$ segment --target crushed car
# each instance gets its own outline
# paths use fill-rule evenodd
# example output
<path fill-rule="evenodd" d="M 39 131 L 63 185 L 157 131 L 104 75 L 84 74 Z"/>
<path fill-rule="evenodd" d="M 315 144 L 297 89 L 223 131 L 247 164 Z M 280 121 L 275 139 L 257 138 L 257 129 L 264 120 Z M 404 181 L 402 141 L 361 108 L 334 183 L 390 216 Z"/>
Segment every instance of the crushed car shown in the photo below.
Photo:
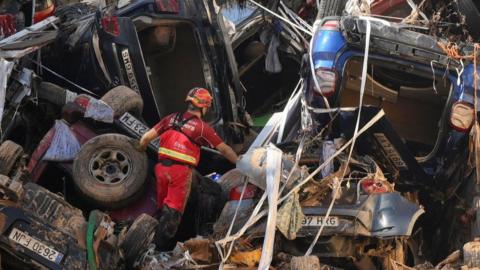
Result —
<path fill-rule="evenodd" d="M 119 232 L 108 215 L 97 210 L 91 212 L 87 222 L 81 210 L 66 202 L 64 198 L 30 181 L 26 165 L 28 156 L 24 154 L 22 146 L 8 140 L 0 144 L 1 170 L 4 174 L 0 175 L 1 204 L 0 252 L 2 259 L 2 267 L 17 269 L 45 268 L 52 269 L 124 269 L 128 263 L 130 268 L 134 259 L 147 247 L 153 236 L 153 230 L 156 224 L 156 220 L 146 215 L 139 216 L 128 229 Z M 139 223 L 144 224 L 139 227 Z"/>
<path fill-rule="evenodd" d="M 305 47 L 296 48 L 289 45 L 289 40 L 282 42 L 283 48 L 279 48 L 278 56 L 284 64 L 283 69 L 270 73 L 264 71 L 268 41 L 279 35 L 284 39 L 292 39 L 290 32 L 280 29 L 273 29 L 267 18 L 257 8 L 251 15 L 239 21 L 235 27 L 235 34 L 230 37 L 227 32 L 222 14 L 216 12 L 212 3 L 201 3 L 197 1 L 171 1 L 171 5 L 161 5 L 154 1 L 138 1 L 116 9 L 110 14 L 91 14 L 85 19 L 81 19 L 73 35 L 59 46 L 53 48 L 54 55 L 45 55 L 43 64 L 63 77 L 92 92 L 97 97 L 101 97 L 116 86 L 124 85 L 139 93 L 144 102 L 143 118 L 148 126 L 153 126 L 161 117 L 184 107 L 182 96 L 191 88 L 200 85 L 212 90 L 215 96 L 214 108 L 206 119 L 216 127 L 217 131 L 228 142 L 241 145 L 249 134 L 249 118 L 246 112 L 261 106 L 258 102 L 272 92 L 278 92 L 281 98 L 286 99 L 298 78 L 300 59 Z M 51 76 L 51 81 L 77 92 L 82 92 L 75 85 L 67 84 L 56 76 Z M 260 33 L 264 29 L 269 30 L 265 35 L 265 43 L 260 42 Z M 65 67 L 62 60 L 66 58 L 76 63 Z M 252 83 L 252 76 L 258 81 L 258 85 Z M 188 62 L 177 61 L 180 57 Z"/>
<path fill-rule="evenodd" d="M 33 153 L 29 165 L 34 181 L 45 181 L 45 185 L 58 186 L 41 179 L 51 179 L 45 171 L 46 167 L 59 167 L 61 172 L 75 183 L 76 191 L 100 207 L 121 208 L 136 200 L 145 188 L 144 183 L 151 182 L 147 175 L 147 161 L 136 157 L 133 142 L 125 137 L 109 133 L 119 133 L 138 138 L 162 116 L 185 108 L 181 95 L 194 85 L 206 85 L 211 88 L 214 95 L 214 109 L 206 119 L 216 127 L 219 134 L 228 141 L 239 144 L 237 149 L 246 148 L 255 134 L 249 130 L 248 115 L 243 105 L 261 99 L 248 95 L 239 79 L 243 76 L 257 76 L 265 61 L 265 46 L 258 41 L 260 28 L 268 26 L 257 10 L 241 20 L 235 27 L 237 34 L 232 41 L 235 46 L 235 54 L 224 32 L 223 17 L 215 18 L 208 24 L 202 24 L 200 14 L 207 15 L 214 8 L 209 4 L 185 1 L 186 9 L 163 9 L 150 1 L 141 1 L 120 8 L 115 12 L 119 16 L 103 17 L 87 13 L 78 24 L 86 27 L 75 47 L 64 52 L 73 59 L 81 59 L 79 66 L 71 65 L 72 69 L 67 68 L 55 69 L 55 59 L 47 55 L 42 65 L 51 70 L 59 70 L 58 74 L 50 79 L 60 85 L 62 77 L 77 85 L 88 88 L 88 95 L 78 95 L 83 89 L 68 90 L 45 82 L 42 86 L 56 92 L 58 105 L 64 105 L 64 121 L 59 121 L 45 136 Z M 87 173 L 75 165 L 80 162 L 89 162 L 99 153 L 84 151 L 89 144 L 95 149 L 108 148 L 111 143 L 118 142 L 120 148 L 120 141 L 124 141 L 130 148 L 117 153 L 117 158 L 126 158 L 122 163 L 118 160 L 108 160 L 121 167 L 116 170 L 125 170 L 123 177 L 112 179 L 100 174 Z M 66 158 L 48 161 L 44 156 L 52 146 L 55 131 L 66 125 L 78 142 L 71 147 L 83 146 L 72 167 L 74 154 Z M 112 108 L 113 115 L 108 121 L 88 120 L 88 114 L 97 104 Z M 283 73 L 264 76 L 266 84 L 277 77 L 294 78 L 295 62 L 287 62 Z M 109 193 L 112 197 L 95 195 L 99 189 L 92 188 L 99 181 L 114 180 L 119 189 L 112 188 L 102 189 L 101 194 Z M 209 161 L 216 160 L 215 155 L 200 166 L 202 172 L 209 172 L 220 167 Z M 175 60 L 180 56 L 189 60 L 192 74 L 186 74 L 182 65 Z M 266 95 L 277 86 L 259 91 L 253 89 L 252 93 Z M 142 196 L 143 203 L 152 205 L 148 211 L 154 211 L 150 196 Z M 237 64 L 235 55 L 248 54 L 242 60 L 248 62 Z M 150 164 L 155 158 L 153 154 L 158 141 L 151 147 Z M 285 58 L 294 61 L 296 53 L 285 54 Z M 153 7 L 148 15 L 141 11 L 148 7 Z M 192 15 L 191 10 L 200 10 L 199 14 Z M 283 85 L 280 91 L 292 91 Z M 212 61 L 223 56 L 225 61 Z M 217 62 L 224 63 L 226 67 L 219 67 Z M 215 39 L 214 43 L 206 42 L 211 38 Z M 146 210 L 136 207 L 138 213 Z M 213 79 L 226 77 L 230 80 Z M 101 96 L 100 101 L 93 96 Z M 83 50 L 89 44 L 89 50 Z M 185 58 L 187 52 L 192 55 Z M 138 174 L 129 170 L 138 170 Z M 208 155 L 211 150 L 205 149 Z M 57 179 L 63 178 L 57 174 Z"/>
<path fill-rule="evenodd" d="M 27 166 L 33 182 L 55 193 L 61 193 L 69 203 L 86 212 L 98 208 L 104 210 L 120 227 L 128 225 L 142 213 L 155 214 L 155 187 L 151 169 L 156 159 L 158 140 L 150 146 L 148 155 L 139 154 L 134 138 L 138 138 L 163 116 L 185 108 L 180 96 L 192 86 L 203 85 L 209 87 L 214 95 L 214 108 L 207 119 L 226 140 L 237 144 L 239 152 L 247 147 L 256 134 L 250 130 L 250 118 L 246 110 L 259 114 L 267 113 L 287 99 L 298 77 L 299 60 L 306 44 L 293 46 L 278 41 L 292 39 L 292 32 L 281 28 L 278 22 L 273 26 L 258 9 L 237 22 L 233 36 L 227 36 L 224 24 L 228 19 L 216 13 L 212 3 L 200 3 L 196 1 L 180 2 L 181 8 L 174 4 L 166 7 L 153 1 L 138 1 L 124 6 L 116 6 L 114 13 L 97 12 L 91 7 L 81 4 L 66 7 L 45 21 L 2 41 L 4 57 L 24 57 L 24 61 L 42 74 L 38 84 L 38 96 L 57 106 L 53 110 L 58 119 L 39 120 L 34 123 L 42 126 L 42 131 L 24 134 L 45 134 L 40 141 L 37 137 L 27 144 L 17 136 L 23 132 L 20 127 L 6 137 L 26 146 L 26 151 L 31 157 Z M 180 233 L 208 234 L 224 202 L 218 185 L 198 174 L 192 190 L 196 191 L 189 204 Z M 201 167 L 203 173 L 222 169 L 213 150 L 204 149 L 209 156 Z M 279 57 L 284 67 L 275 66 L 275 71 L 263 72 L 267 59 Z M 273 92 L 278 93 L 271 103 L 258 103 Z M 180 55 L 188 61 L 189 73 L 185 71 L 184 64 L 177 61 Z M 35 58 L 28 54 L 36 51 L 29 46 L 40 47 L 42 52 Z M 71 59 L 71 65 L 65 66 L 63 59 Z M 209 213 L 202 213 L 197 209 L 209 209 Z M 59 24 L 59 28 L 51 28 L 51 24 Z"/>
<path fill-rule="evenodd" d="M 450 27 L 426 28 L 418 21 L 407 23 L 395 18 L 389 21 L 379 18 L 343 14 L 342 1 L 320 1 L 332 9 L 323 11 L 315 24 L 309 55 L 303 64 L 301 93 L 282 115 L 273 118 L 267 133 L 258 135 L 268 143 L 273 143 L 292 158 L 287 163 L 287 170 L 282 172 L 283 196 L 288 188 L 285 178 L 296 174 L 292 164 L 301 164 L 303 155 L 313 152 L 313 157 L 307 156 L 307 162 L 312 162 L 310 173 L 319 171 L 318 165 L 328 159 L 328 153 L 340 151 L 342 143 L 354 137 L 355 148 L 351 154 L 351 166 L 358 166 L 358 160 L 372 159 L 382 173 L 380 178 L 373 169 L 361 172 L 374 175 L 366 178 L 351 175 L 345 176 L 341 160 L 350 160 L 344 157 L 337 159 L 329 173 L 313 179 L 299 190 L 298 199 L 302 208 L 296 223 L 290 223 L 296 233 L 295 240 L 288 240 L 285 245 L 278 243 L 274 248 L 288 248 L 291 254 L 317 254 L 322 261 L 335 266 L 351 268 L 364 261 L 365 256 L 372 260 L 366 263 L 393 270 L 395 264 L 413 266 L 425 259 L 437 260 L 476 237 L 472 228 L 476 228 L 475 209 L 474 188 L 476 177 L 469 159 L 475 152 L 469 149 L 469 133 L 475 123 L 474 45 L 461 16 L 465 9 L 461 4 L 438 1 L 437 6 L 444 5 L 436 16 L 441 16 L 445 10 L 454 10 L 446 19 L 457 22 Z M 252 226 L 259 200 L 265 187 L 259 189 L 255 179 L 266 175 L 248 175 L 259 163 L 265 166 L 266 158 L 256 156 L 246 171 L 225 174 L 224 189 L 231 197 L 215 227 L 222 245 L 229 239 L 237 237 L 239 232 L 248 240 L 266 237 L 265 224 Z M 400 198 L 387 203 L 395 225 L 374 229 L 376 222 L 387 225 L 389 218 L 381 214 L 370 223 L 362 219 L 358 212 L 352 215 L 353 220 L 366 226 L 367 234 L 356 226 L 353 238 L 349 238 L 351 232 L 342 220 L 352 208 L 370 211 L 372 218 L 383 206 L 370 209 L 361 201 L 362 196 L 394 196 Z M 379 112 L 381 108 L 385 114 L 358 137 L 356 132 Z M 225 184 L 232 181 L 239 185 L 245 178 L 258 187 Z M 335 185 L 334 179 L 341 183 L 340 196 L 332 195 Z M 351 202 L 343 201 L 348 195 L 348 188 L 352 188 Z M 398 209 L 411 210 L 407 215 L 397 213 Z M 314 233 L 303 239 L 308 228 Z M 284 148 L 293 142 L 293 149 Z M 311 203 L 320 208 L 310 209 Z M 300 157 L 297 148 L 302 150 Z"/>
<path fill-rule="evenodd" d="M 377 134 L 374 142 L 380 153 L 387 153 L 388 166 L 396 171 L 393 179 L 399 189 L 421 192 L 421 202 L 427 208 L 428 226 L 435 220 L 437 230 L 424 237 L 433 246 L 437 246 L 454 231 L 465 225 L 461 218 L 465 213 L 457 208 L 470 209 L 474 201 L 471 184 L 476 181 L 468 161 L 469 132 L 474 124 L 475 107 L 474 64 L 470 59 L 452 57 L 445 48 L 451 45 L 449 38 L 459 38 L 445 31 L 442 37 L 435 37 L 419 28 L 376 19 L 365 19 L 349 15 L 340 17 L 326 17 L 317 22 L 317 29 L 312 41 L 311 58 L 307 68 L 312 71 L 305 76 L 304 92 L 310 111 L 328 108 L 327 104 L 336 107 L 376 106 L 383 109 L 394 133 L 398 134 L 399 138 L 391 138 L 384 132 Z M 454 44 L 459 55 L 472 55 L 475 47 L 466 37 Z M 437 255 L 443 256 L 475 236 L 464 236 L 465 240 L 448 241 L 454 245 L 441 252 L 436 248 Z M 362 70 L 365 76 L 363 103 L 359 102 L 361 94 Z M 367 70 L 362 69 L 365 50 L 369 50 Z M 328 121 L 328 113 L 314 115 L 320 121 Z M 455 194 L 462 194 L 463 199 L 454 203 Z M 468 219 L 472 226 L 477 227 L 472 219 Z M 369 47 L 365 48 L 365 40 L 369 40 Z"/>
<path fill-rule="evenodd" d="M 276 236 L 274 252 L 283 252 L 296 256 L 302 256 L 308 249 L 320 227 L 324 228 L 322 234 L 310 253 L 319 257 L 323 264 L 351 268 L 367 257 L 378 258 L 371 261 L 379 267 L 389 267 L 390 259 L 412 266 L 418 263 L 418 243 L 414 237 L 419 217 L 425 212 L 415 199 L 413 194 L 403 193 L 397 190 L 392 178 L 393 174 L 389 168 L 384 169 L 383 162 L 389 157 L 384 153 L 378 164 L 378 148 L 362 147 L 371 144 L 375 139 L 375 134 L 385 134 L 390 128 L 386 119 L 382 118 L 357 139 L 357 148 L 347 166 L 347 154 L 340 155 L 330 164 L 331 168 L 324 173 L 314 176 L 312 180 L 300 188 L 296 196 L 297 204 L 301 209 L 298 218 L 293 211 L 280 214 L 287 201 L 278 209 L 277 226 L 281 233 Z M 286 196 L 295 185 L 302 181 L 330 156 L 325 156 L 327 145 L 334 153 L 350 138 L 348 134 L 353 134 L 355 113 L 341 112 L 333 123 L 331 133 L 318 136 L 314 130 L 305 136 L 305 145 L 300 145 L 298 135 L 291 138 L 287 138 L 277 145 L 283 151 L 281 185 L 285 185 L 280 197 Z M 266 187 L 258 184 L 267 173 L 259 173 L 266 165 L 266 152 L 264 148 L 255 148 L 246 153 L 240 162 L 240 171 L 234 170 L 223 175 L 220 182 L 225 192 L 229 192 L 230 199 L 214 227 L 214 234 L 220 239 L 224 237 L 233 219 L 232 235 L 244 226 Z M 266 221 L 260 221 L 245 232 L 245 237 L 252 243 L 264 238 Z M 371 119 L 379 110 L 364 112 L 364 121 Z M 298 222 L 281 225 L 284 219 L 289 215 Z M 250 183 L 243 192 L 241 182 L 247 175 Z M 299 147 L 303 147 L 303 151 L 297 161 L 293 159 Z M 242 210 L 234 220 L 236 207 Z M 265 143 L 276 142 L 275 135 Z M 406 257 L 394 257 L 401 253 Z M 333 199 L 333 208 L 328 208 Z M 338 186 L 338 192 L 334 191 L 334 186 Z"/>

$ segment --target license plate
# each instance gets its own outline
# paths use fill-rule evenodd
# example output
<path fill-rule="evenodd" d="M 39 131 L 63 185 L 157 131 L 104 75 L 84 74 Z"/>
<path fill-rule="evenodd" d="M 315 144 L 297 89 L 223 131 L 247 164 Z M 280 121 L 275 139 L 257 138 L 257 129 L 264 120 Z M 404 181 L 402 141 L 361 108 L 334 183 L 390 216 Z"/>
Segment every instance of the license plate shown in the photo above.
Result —
<path fill-rule="evenodd" d="M 59 264 L 63 258 L 63 254 L 48 246 L 34 238 L 23 232 L 15 228 L 13 228 L 8 238 L 28 249 L 46 259 L 53 262 Z"/>
<path fill-rule="evenodd" d="M 147 126 L 139 120 L 134 117 L 134 116 L 127 112 L 121 116 L 119 120 L 121 123 L 123 125 L 133 133 L 137 135 L 139 137 L 143 136 L 149 129 L 149 127 Z M 150 144 L 154 149 L 158 149 L 159 147 L 159 138 L 154 139 Z"/>
<path fill-rule="evenodd" d="M 331 216 L 327 218 L 323 216 L 305 216 L 303 220 L 302 221 L 302 226 L 312 226 L 319 227 L 323 225 L 326 227 L 336 227 L 339 225 L 339 221 L 338 217 L 335 217 Z"/>

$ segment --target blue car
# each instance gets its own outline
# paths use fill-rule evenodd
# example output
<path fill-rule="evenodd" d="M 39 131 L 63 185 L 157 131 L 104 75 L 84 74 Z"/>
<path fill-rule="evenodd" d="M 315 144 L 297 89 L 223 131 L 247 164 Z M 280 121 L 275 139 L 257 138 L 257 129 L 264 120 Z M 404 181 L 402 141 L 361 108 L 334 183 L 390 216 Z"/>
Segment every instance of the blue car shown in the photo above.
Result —
<path fill-rule="evenodd" d="M 368 148 L 373 156 L 384 156 L 380 163 L 383 170 L 392 173 L 387 177 L 395 183 L 395 189 L 404 193 L 416 193 L 415 200 L 425 207 L 426 213 L 419 222 L 423 231 L 422 238 L 427 246 L 440 247 L 431 257 L 438 259 L 478 235 L 478 223 L 475 219 L 476 212 L 475 203 L 478 199 L 474 169 L 469 160 L 469 135 L 475 120 L 474 97 L 474 65 L 472 60 L 449 57 L 444 50 L 448 41 L 427 34 L 415 27 L 376 19 L 351 16 L 333 17 L 318 20 L 311 45 L 311 54 L 305 65 L 303 92 L 307 107 L 315 121 L 325 124 L 330 121 L 330 115 L 318 112 L 322 109 L 363 106 L 362 120 L 363 124 L 371 118 L 371 110 L 383 109 L 386 117 L 370 129 L 371 141 L 360 140 L 358 147 Z M 359 104 L 362 79 L 362 71 L 368 30 L 370 30 L 369 53 L 363 103 Z M 473 55 L 473 44 L 466 42 L 458 42 L 456 49 L 459 55 Z M 338 116 L 343 121 L 336 121 L 347 125 L 355 121 L 357 111 L 342 111 Z"/>

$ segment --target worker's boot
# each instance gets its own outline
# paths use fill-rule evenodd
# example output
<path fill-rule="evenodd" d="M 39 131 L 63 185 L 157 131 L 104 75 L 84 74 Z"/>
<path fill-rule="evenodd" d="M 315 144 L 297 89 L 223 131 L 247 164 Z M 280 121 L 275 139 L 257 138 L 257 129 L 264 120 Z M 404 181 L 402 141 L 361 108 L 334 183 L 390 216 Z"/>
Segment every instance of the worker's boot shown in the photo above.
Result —
<path fill-rule="evenodd" d="M 159 223 L 156 228 L 154 242 L 158 250 L 163 251 L 169 247 L 170 241 L 175 235 L 177 231 L 179 225 L 181 221 L 182 213 L 165 205 L 164 205 L 161 211 L 161 215 L 159 219 Z"/>

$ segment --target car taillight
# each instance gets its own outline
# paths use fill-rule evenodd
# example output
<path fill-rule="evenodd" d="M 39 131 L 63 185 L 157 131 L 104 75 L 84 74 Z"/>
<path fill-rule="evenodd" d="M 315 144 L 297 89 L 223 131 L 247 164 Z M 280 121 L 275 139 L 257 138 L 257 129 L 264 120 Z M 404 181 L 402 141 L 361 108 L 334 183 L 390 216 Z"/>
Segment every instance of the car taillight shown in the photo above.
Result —
<path fill-rule="evenodd" d="M 472 127 L 475 117 L 474 107 L 470 104 L 465 102 L 456 102 L 452 107 L 450 118 L 450 123 L 452 127 L 456 130 L 460 132 L 467 132 Z"/>
<path fill-rule="evenodd" d="M 328 20 L 330 21 L 325 21 L 320 28 L 320 30 L 331 30 L 338 31 L 339 29 L 339 21 L 337 20 Z"/>
<path fill-rule="evenodd" d="M 108 17 L 103 17 L 101 20 L 102 26 L 104 31 L 114 36 L 119 36 L 120 34 L 120 29 L 118 21 L 118 18 L 114 16 L 106 16 Z"/>
<path fill-rule="evenodd" d="M 179 4 L 177 0 L 155 0 L 156 8 L 161 12 L 171 13 L 175 13 L 175 14 L 179 12 Z"/>
<path fill-rule="evenodd" d="M 334 70 L 320 68 L 315 71 L 316 81 L 314 85 L 314 89 L 316 93 L 324 96 L 328 97 L 332 96 L 335 91 L 337 78 L 336 73 Z"/>
<path fill-rule="evenodd" d="M 48 0 L 43 2 L 41 1 L 37 1 L 36 3 L 36 7 L 35 9 L 36 11 L 34 15 L 34 23 L 37 23 L 53 15 L 55 11 L 55 7 L 54 3 L 50 0 Z"/>
<path fill-rule="evenodd" d="M 366 179 L 361 182 L 361 186 L 363 191 L 368 194 L 379 194 L 388 192 L 388 187 L 381 181 L 376 181 L 373 179 Z"/>
<path fill-rule="evenodd" d="M 240 200 L 243 188 L 243 185 L 239 186 L 238 186 L 231 189 L 229 197 L 230 200 Z M 245 189 L 244 196 L 243 194 L 243 199 L 252 199 L 255 195 L 257 189 L 256 186 L 249 184 L 248 184 Z"/>

